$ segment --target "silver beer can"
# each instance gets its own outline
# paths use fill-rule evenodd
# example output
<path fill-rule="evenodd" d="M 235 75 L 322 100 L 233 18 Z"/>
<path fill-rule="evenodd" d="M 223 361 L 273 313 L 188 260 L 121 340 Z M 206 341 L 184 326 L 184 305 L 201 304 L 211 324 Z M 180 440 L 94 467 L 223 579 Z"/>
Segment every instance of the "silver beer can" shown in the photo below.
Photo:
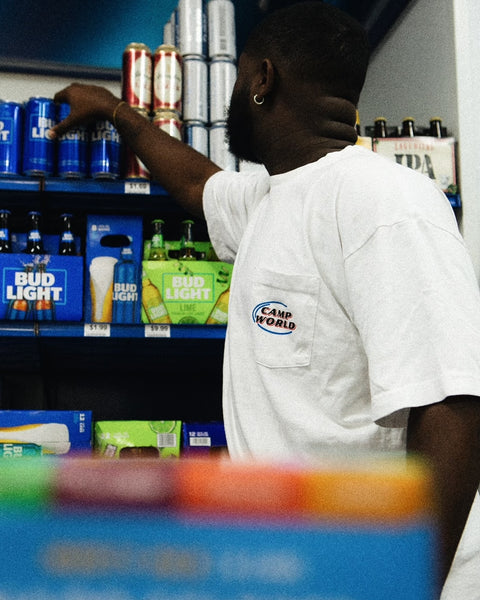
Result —
<path fill-rule="evenodd" d="M 220 57 L 226 57 L 234 60 L 237 58 L 236 41 L 235 16 L 235 8 L 232 0 L 210 0 L 207 6 L 208 36 L 208 50 L 209 58 Z"/>
<path fill-rule="evenodd" d="M 209 79 L 210 83 L 209 90 L 210 118 L 210 123 L 212 124 L 226 120 L 232 92 L 235 82 L 237 74 L 237 69 L 235 63 L 231 60 L 223 58 L 215 58 L 210 63 L 210 75 Z"/>
<path fill-rule="evenodd" d="M 223 170 L 232 171 L 237 171 L 237 158 L 230 152 L 226 136 L 226 123 L 216 123 L 209 128 L 209 158 Z"/>
<path fill-rule="evenodd" d="M 209 107 L 208 106 L 208 68 L 207 63 L 202 57 L 190 56 L 183 59 L 183 121 L 199 121 L 204 123 L 208 122 Z"/>
<path fill-rule="evenodd" d="M 179 0 L 176 13 L 176 27 L 178 27 L 178 40 L 177 44 L 183 57 L 190 55 L 196 55 L 206 58 L 207 54 L 207 20 L 205 4 L 205 0 Z"/>
<path fill-rule="evenodd" d="M 202 154 L 208 157 L 209 155 L 208 130 L 204 123 L 197 121 L 184 122 L 184 142 Z"/>

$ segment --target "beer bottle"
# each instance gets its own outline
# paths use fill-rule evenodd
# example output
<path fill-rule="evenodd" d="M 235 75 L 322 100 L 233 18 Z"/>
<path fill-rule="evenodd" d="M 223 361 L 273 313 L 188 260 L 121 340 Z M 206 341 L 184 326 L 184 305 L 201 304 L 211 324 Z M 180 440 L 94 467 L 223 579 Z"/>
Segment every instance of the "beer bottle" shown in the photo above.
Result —
<path fill-rule="evenodd" d="M 401 137 L 415 137 L 415 121 L 413 117 L 405 117 L 402 122 L 401 135 Z"/>
<path fill-rule="evenodd" d="M 206 324 L 226 324 L 228 319 L 228 308 L 230 289 L 228 288 L 221 293 L 216 302 L 209 316 L 206 321 Z M 221 266 L 216 279 L 217 283 L 224 285 L 228 283 L 229 273 Z"/>
<path fill-rule="evenodd" d="M 206 322 L 206 324 L 226 324 L 228 319 L 228 308 L 230 292 L 230 287 L 219 296 L 219 297 Z"/>
<path fill-rule="evenodd" d="M 0 253 L 10 253 L 11 251 L 10 235 L 9 224 L 9 219 L 11 212 L 6 209 L 0 209 Z"/>
<path fill-rule="evenodd" d="M 149 255 L 147 260 L 154 261 L 163 261 L 168 259 L 167 254 L 165 247 L 163 231 L 164 221 L 160 219 L 155 219 L 157 220 L 152 221 L 153 229 L 153 235 L 151 239 L 151 243 Z"/>
<path fill-rule="evenodd" d="M 143 270 L 142 279 L 142 305 L 149 323 L 171 323 L 171 319 L 167 310 L 161 294 L 157 287 L 153 284 L 145 272 Z"/>
<path fill-rule="evenodd" d="M 430 136 L 439 138 L 443 137 L 442 124 L 442 119 L 439 117 L 432 117 L 430 120 Z"/>
<path fill-rule="evenodd" d="M 137 266 L 134 260 L 132 248 L 128 247 L 121 248 L 120 260 L 115 263 L 114 268 L 112 311 L 112 323 L 134 323 L 136 318 L 137 302 L 138 298 L 137 277 Z"/>
<path fill-rule="evenodd" d="M 72 215 L 68 213 L 64 213 L 60 217 L 63 223 L 62 230 L 60 238 L 59 247 L 59 255 L 76 255 L 76 247 L 72 230 Z"/>
<path fill-rule="evenodd" d="M 181 241 L 181 245 L 178 258 L 180 261 L 196 260 L 196 254 L 194 244 L 193 232 L 192 230 L 194 222 L 191 220 L 185 220 L 182 222 L 183 228 L 183 235 Z"/>
<path fill-rule="evenodd" d="M 7 312 L 6 318 L 10 320 L 25 320 L 29 319 L 32 311 L 32 301 L 27 300 L 22 297 L 18 298 L 11 299 L 8 307 Z M 34 268 L 33 264 L 27 264 L 24 269 L 27 276 L 27 283 L 30 283 L 29 280 L 31 276 L 30 274 L 33 273 Z"/>
<path fill-rule="evenodd" d="M 387 123 L 385 117 L 378 117 L 374 119 L 374 138 L 386 138 L 388 137 L 387 128 Z"/>
<path fill-rule="evenodd" d="M 49 321 L 54 320 L 55 316 L 55 306 L 53 298 L 39 298 L 35 301 L 34 308 L 34 316 L 35 320 L 40 321 Z M 43 263 L 38 263 L 38 271 L 40 275 L 40 285 L 43 286 L 43 277 L 46 272 L 46 265 Z"/>
<path fill-rule="evenodd" d="M 31 211 L 28 213 L 29 225 L 29 229 L 27 239 L 26 247 L 24 252 L 28 254 L 42 254 L 45 252 L 44 250 L 42 238 L 40 230 L 40 220 L 41 214 L 36 211 Z"/>

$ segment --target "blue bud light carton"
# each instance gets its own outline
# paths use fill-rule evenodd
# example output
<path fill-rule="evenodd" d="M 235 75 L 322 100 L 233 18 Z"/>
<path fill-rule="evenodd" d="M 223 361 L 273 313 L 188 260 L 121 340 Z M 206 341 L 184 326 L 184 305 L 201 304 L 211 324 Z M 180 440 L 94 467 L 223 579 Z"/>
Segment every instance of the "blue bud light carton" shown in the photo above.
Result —
<path fill-rule="evenodd" d="M 28 176 L 47 176 L 52 175 L 54 171 L 55 151 L 55 145 L 53 139 L 50 138 L 50 131 L 56 123 L 56 108 L 52 99 L 40 97 L 31 97 L 26 105 L 25 110 L 24 145 L 23 152 L 23 173 Z"/>
<path fill-rule="evenodd" d="M 22 170 L 22 146 L 23 124 L 24 112 L 23 107 L 20 103 L 0 101 L 0 176 L 5 176 L 20 175 Z"/>
<path fill-rule="evenodd" d="M 99 215 L 88 215 L 87 220 L 85 306 L 85 321 L 91 323 L 141 323 L 141 267 L 143 244 L 143 220 L 141 216 Z"/>
<path fill-rule="evenodd" d="M 57 171 L 58 175 L 63 178 L 84 178 L 87 174 L 87 155 L 89 138 L 89 134 L 86 127 L 80 126 L 67 132 L 58 139 L 58 148 Z M 62 103 L 57 106 L 58 122 L 62 121 L 70 114 L 70 106 L 66 103 Z"/>
<path fill-rule="evenodd" d="M 117 179 L 120 175 L 121 144 L 120 135 L 112 124 L 107 120 L 97 121 L 91 134 L 90 155 L 90 176 L 96 179 Z"/>

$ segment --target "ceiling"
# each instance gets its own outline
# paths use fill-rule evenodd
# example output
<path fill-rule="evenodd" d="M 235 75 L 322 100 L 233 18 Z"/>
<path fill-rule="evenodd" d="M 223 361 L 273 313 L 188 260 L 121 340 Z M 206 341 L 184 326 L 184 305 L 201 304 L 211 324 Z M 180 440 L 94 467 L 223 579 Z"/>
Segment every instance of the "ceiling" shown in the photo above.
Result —
<path fill-rule="evenodd" d="M 119 78 L 122 52 L 126 45 L 132 41 L 143 42 L 153 49 L 163 42 L 163 28 L 179 0 L 92 0 L 72 0 L 66 3 L 55 0 L 0 0 L 0 23 L 2 27 L 2 43 L 0 49 L 0 70 L 6 71 L 69 75 L 80 77 Z M 373 49 L 377 46 L 410 0 L 322 0 L 347 11 L 366 27 Z M 234 0 L 237 25 L 237 46 L 241 49 L 251 28 L 267 13 L 286 5 L 291 4 L 296 0 Z"/>

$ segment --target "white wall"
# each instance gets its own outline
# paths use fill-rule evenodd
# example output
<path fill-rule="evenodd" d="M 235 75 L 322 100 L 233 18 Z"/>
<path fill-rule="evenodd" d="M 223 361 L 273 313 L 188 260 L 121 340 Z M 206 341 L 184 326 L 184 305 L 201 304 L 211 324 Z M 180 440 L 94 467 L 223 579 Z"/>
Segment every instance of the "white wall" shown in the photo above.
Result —
<path fill-rule="evenodd" d="M 121 93 L 119 82 L 91 80 L 79 80 L 66 77 L 47 77 L 44 75 L 31 75 L 0 72 L 0 99 L 5 100 L 19 102 L 23 102 L 34 96 L 40 96 L 53 98 L 54 94 L 74 81 L 80 81 L 86 83 L 93 83 L 97 85 L 103 85 L 117 95 Z"/>
<path fill-rule="evenodd" d="M 463 206 L 460 221 L 461 229 L 472 257 L 477 276 L 480 280 L 480 121 L 478 117 L 478 101 L 480 97 L 480 40 L 477 27 L 480 22 L 480 2 L 476 0 L 412 0 L 394 26 L 372 56 L 370 68 L 359 106 L 362 125 L 371 124 L 376 116 L 385 116 L 390 125 L 398 125 L 405 116 L 414 116 L 418 125 L 426 125 L 432 115 L 443 117 L 444 124 L 458 140 L 458 159 L 460 191 Z"/>

